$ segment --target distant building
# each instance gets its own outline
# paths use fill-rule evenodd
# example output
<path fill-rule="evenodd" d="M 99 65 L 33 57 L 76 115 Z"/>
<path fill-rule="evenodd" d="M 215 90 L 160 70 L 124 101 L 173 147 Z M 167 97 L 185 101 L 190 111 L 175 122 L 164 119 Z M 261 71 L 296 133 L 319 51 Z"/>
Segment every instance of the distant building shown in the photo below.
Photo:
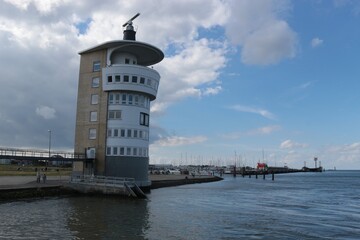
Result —
<path fill-rule="evenodd" d="M 135 33 L 131 20 L 126 23 L 123 40 L 109 41 L 80 52 L 81 57 L 80 64 L 78 91 L 76 123 L 75 142 L 75 153 L 87 153 L 88 158 L 96 158 L 92 161 L 74 163 L 73 174 L 88 174 L 134 178 L 139 186 L 146 187 L 150 185 L 148 177 L 149 151 L 149 132 L 150 102 L 156 99 L 160 78 L 159 73 L 150 66 L 160 62 L 164 57 L 163 51 L 147 43 L 136 41 Z"/>

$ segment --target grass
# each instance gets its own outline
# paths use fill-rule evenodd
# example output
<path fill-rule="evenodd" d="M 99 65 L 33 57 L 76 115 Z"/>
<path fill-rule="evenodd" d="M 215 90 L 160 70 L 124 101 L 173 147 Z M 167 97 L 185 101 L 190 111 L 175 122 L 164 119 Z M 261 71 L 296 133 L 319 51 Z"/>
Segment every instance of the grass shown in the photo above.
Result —
<path fill-rule="evenodd" d="M 0 176 L 35 176 L 36 174 L 35 168 L 36 169 L 38 170 L 46 168 L 43 166 L 36 166 L 28 165 L 30 166 L 10 165 L 0 165 Z M 59 176 L 59 175 L 63 176 L 67 176 L 71 174 L 72 168 L 70 167 L 48 167 L 46 173 L 47 176 Z"/>

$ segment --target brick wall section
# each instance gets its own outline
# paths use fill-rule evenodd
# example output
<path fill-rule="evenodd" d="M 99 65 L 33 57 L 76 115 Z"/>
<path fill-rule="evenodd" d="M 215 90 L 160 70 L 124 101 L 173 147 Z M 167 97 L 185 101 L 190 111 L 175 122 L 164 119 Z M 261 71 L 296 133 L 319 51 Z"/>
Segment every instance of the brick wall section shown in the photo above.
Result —
<path fill-rule="evenodd" d="M 103 175 L 105 170 L 106 130 L 107 124 L 107 92 L 102 92 L 102 71 L 93 72 L 93 61 L 100 61 L 102 68 L 106 66 L 106 49 L 94 52 L 88 53 L 81 55 L 79 77 L 76 121 L 75 138 L 75 144 L 74 148 L 76 153 L 84 153 L 86 148 L 91 147 L 95 147 L 96 149 L 95 174 L 99 175 Z M 97 134 L 96 139 L 93 140 L 89 139 L 89 128 L 93 128 L 97 129 Z M 90 111 L 97 111 L 98 115 L 98 122 L 90 122 Z M 100 78 L 100 83 L 98 88 L 92 88 L 92 80 L 95 76 Z M 91 104 L 91 94 L 98 94 L 99 98 L 98 104 L 94 105 Z M 74 171 L 83 172 L 83 163 L 76 163 L 74 166 Z"/>

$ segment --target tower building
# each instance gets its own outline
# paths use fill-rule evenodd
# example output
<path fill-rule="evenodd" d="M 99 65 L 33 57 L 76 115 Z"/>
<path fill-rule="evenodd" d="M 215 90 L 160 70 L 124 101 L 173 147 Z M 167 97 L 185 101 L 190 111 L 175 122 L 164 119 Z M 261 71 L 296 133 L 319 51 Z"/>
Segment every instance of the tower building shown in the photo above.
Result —
<path fill-rule="evenodd" d="M 131 22 L 140 14 L 137 14 L 122 26 L 125 27 L 123 40 L 109 41 L 80 52 L 80 65 L 77 106 L 75 138 L 75 153 L 86 153 L 87 157 L 96 160 L 74 163 L 73 174 L 89 174 L 133 178 L 140 187 L 148 187 L 150 183 L 148 176 L 149 152 L 149 132 L 150 102 L 156 99 L 160 78 L 159 73 L 150 66 L 161 61 L 164 57 L 163 51 L 147 43 L 136 41 L 136 33 Z"/>

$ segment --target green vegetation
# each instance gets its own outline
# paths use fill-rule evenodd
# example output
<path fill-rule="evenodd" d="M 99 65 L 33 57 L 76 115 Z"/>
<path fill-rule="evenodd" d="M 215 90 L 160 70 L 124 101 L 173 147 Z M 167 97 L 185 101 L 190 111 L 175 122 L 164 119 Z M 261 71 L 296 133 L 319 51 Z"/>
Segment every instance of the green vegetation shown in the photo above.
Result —
<path fill-rule="evenodd" d="M 17 165 L 0 165 L 0 176 L 33 176 L 37 175 L 35 170 L 41 170 L 41 169 L 45 170 L 45 166 L 39 166 L 27 165 L 23 166 Z M 72 168 L 70 167 L 56 167 L 50 166 L 52 167 L 47 167 L 46 174 L 48 176 L 60 176 L 58 175 L 65 176 L 69 176 L 71 173 Z"/>

